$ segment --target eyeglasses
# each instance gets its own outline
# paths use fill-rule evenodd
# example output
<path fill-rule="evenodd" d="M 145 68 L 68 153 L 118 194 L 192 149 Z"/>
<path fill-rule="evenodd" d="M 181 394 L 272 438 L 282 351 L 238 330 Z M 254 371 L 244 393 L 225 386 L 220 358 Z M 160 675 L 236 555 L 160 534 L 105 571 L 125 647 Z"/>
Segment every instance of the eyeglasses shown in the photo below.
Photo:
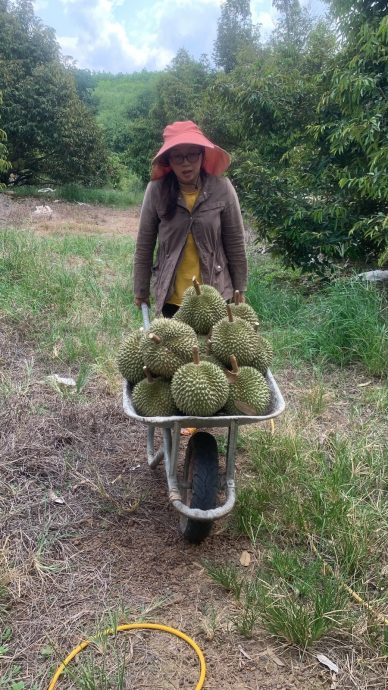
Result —
<path fill-rule="evenodd" d="M 169 159 L 173 164 L 180 165 L 186 160 L 190 163 L 196 163 L 199 159 L 203 152 L 201 151 L 192 151 L 185 155 L 177 153 L 170 154 Z"/>

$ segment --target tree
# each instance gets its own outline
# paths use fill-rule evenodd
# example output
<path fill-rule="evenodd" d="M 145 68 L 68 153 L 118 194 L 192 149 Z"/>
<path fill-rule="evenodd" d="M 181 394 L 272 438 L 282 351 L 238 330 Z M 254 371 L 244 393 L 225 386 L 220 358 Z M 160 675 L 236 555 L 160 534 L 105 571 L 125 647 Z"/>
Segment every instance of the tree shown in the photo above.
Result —
<path fill-rule="evenodd" d="M 204 94 L 210 79 L 210 74 L 207 62 L 202 60 L 196 61 L 185 50 L 181 48 L 169 66 L 161 73 L 155 85 L 154 99 L 147 114 L 143 112 L 129 123 L 127 130 L 130 138 L 125 158 L 129 166 L 145 182 L 149 180 L 150 166 L 150 161 L 161 142 L 163 130 L 168 123 L 179 120 L 193 120 L 197 122 L 203 100 Z"/>
<path fill-rule="evenodd" d="M 382 12 L 381 3 L 373 3 L 375 12 L 371 12 L 370 3 L 358 2 L 351 11 L 346 2 L 334 2 L 337 13 L 344 7 L 345 15 L 340 17 L 349 33 L 343 50 L 332 68 L 330 87 L 321 100 L 318 112 L 323 122 L 310 129 L 321 151 L 326 153 L 325 174 L 332 188 L 332 207 L 347 235 L 345 247 L 362 256 L 368 253 L 371 259 L 378 258 L 381 264 L 387 261 L 388 219 L 388 151 L 387 134 L 388 104 L 387 96 L 388 84 L 386 65 L 388 54 L 388 17 Z"/>
<path fill-rule="evenodd" d="M 312 27 L 312 22 L 307 10 L 301 7 L 299 0 L 272 0 L 272 4 L 279 11 L 280 17 L 274 35 L 275 40 L 279 44 L 283 44 L 289 48 L 292 46 L 300 51 L 305 44 L 307 38 Z"/>
<path fill-rule="evenodd" d="M 317 155 L 317 147 L 307 128 L 317 122 L 317 104 L 327 88 L 327 81 L 322 75 L 328 67 L 335 45 L 335 37 L 322 21 L 309 33 L 303 50 L 294 50 L 292 60 L 284 62 L 284 41 L 272 42 L 263 53 L 259 63 L 235 69 L 222 84 L 218 81 L 216 99 L 223 100 L 234 113 L 236 140 L 231 171 L 244 208 L 250 212 L 255 223 L 258 239 L 267 241 L 287 264 L 304 266 L 308 270 L 322 267 L 323 247 L 333 247 L 339 242 L 338 234 L 333 222 L 322 225 L 314 217 L 315 205 L 319 196 L 322 161 Z"/>
<path fill-rule="evenodd" d="M 0 175 L 7 172 L 10 166 L 10 164 L 8 160 L 8 156 L 6 147 L 3 142 L 6 141 L 6 134 L 0 127 Z M 2 104 L 2 95 L 0 91 L 0 108 Z M 0 181 L 0 188 L 2 187 L 2 183 Z"/>
<path fill-rule="evenodd" d="M 71 72 L 61 64 L 59 50 L 53 31 L 45 27 L 34 15 L 32 3 L 28 0 L 18 0 L 13 3 L 1 0 L 0 14 L 0 87 L 3 91 L 3 125 L 7 133 L 9 156 L 12 163 L 12 171 L 23 180 L 33 180 L 48 176 L 55 181 L 77 180 L 98 182 L 103 180 L 107 156 L 101 134 L 88 108 L 80 101 Z"/>
<path fill-rule="evenodd" d="M 213 57 L 216 65 L 221 68 L 227 73 L 231 72 L 237 65 L 239 60 L 239 56 L 243 51 L 246 60 L 250 51 L 251 62 L 257 55 L 258 47 L 259 43 L 258 30 L 253 28 L 250 7 L 250 0 L 226 0 L 222 6 L 221 11 L 221 15 L 218 21 L 217 36 L 214 47 Z"/>

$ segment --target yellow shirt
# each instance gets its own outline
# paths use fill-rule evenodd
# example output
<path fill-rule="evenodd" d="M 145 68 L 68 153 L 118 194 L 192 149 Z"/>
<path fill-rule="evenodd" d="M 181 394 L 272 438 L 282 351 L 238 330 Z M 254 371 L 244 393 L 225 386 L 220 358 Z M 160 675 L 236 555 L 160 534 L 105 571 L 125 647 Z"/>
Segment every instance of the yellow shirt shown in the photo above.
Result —
<path fill-rule="evenodd" d="M 177 269 L 175 280 L 174 291 L 170 298 L 168 299 L 168 303 L 180 306 L 184 292 L 188 287 L 192 285 L 192 279 L 194 275 L 201 284 L 201 279 L 199 255 L 192 234 L 189 232 L 183 251 L 182 258 Z M 191 213 L 200 191 L 190 192 L 181 192 L 188 209 Z"/>

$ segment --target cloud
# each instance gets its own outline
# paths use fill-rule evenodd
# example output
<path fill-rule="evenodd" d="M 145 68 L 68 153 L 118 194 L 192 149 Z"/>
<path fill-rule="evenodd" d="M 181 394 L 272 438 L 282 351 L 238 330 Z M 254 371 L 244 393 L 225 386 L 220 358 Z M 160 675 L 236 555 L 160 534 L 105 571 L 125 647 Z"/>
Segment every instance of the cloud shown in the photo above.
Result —
<path fill-rule="evenodd" d="M 129 72 L 144 69 L 162 69 L 170 62 L 180 48 L 185 47 L 188 52 L 197 58 L 203 53 L 211 54 L 216 35 L 220 4 L 220 0 L 177 0 L 148 2 L 137 12 L 129 7 L 128 0 L 85 0 L 81 3 L 77 0 L 60 0 L 65 13 L 68 25 L 77 26 L 77 37 L 73 36 L 69 31 L 57 37 L 64 53 L 71 55 L 81 67 L 116 72 Z"/>

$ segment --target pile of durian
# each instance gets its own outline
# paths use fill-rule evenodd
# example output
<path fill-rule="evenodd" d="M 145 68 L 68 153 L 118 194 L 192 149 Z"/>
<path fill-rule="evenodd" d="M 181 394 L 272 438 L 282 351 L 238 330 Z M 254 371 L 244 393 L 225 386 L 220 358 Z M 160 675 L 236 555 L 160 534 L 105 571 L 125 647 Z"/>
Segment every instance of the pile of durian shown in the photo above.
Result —
<path fill-rule="evenodd" d="M 194 277 L 192 286 L 186 290 L 180 307 L 172 319 L 162 317 L 153 319 L 147 332 L 142 328 L 132 333 L 123 341 L 118 354 L 118 366 L 122 375 L 131 385 L 133 406 L 140 416 L 161 417 L 178 415 L 201 416 L 212 416 L 218 413 L 229 415 L 263 415 L 267 413 L 270 403 L 270 390 L 264 374 L 271 365 L 273 353 L 270 343 L 258 333 L 258 318 L 252 307 L 242 302 L 236 290 L 233 304 L 227 304 L 215 288 L 208 285 L 200 285 Z"/>

